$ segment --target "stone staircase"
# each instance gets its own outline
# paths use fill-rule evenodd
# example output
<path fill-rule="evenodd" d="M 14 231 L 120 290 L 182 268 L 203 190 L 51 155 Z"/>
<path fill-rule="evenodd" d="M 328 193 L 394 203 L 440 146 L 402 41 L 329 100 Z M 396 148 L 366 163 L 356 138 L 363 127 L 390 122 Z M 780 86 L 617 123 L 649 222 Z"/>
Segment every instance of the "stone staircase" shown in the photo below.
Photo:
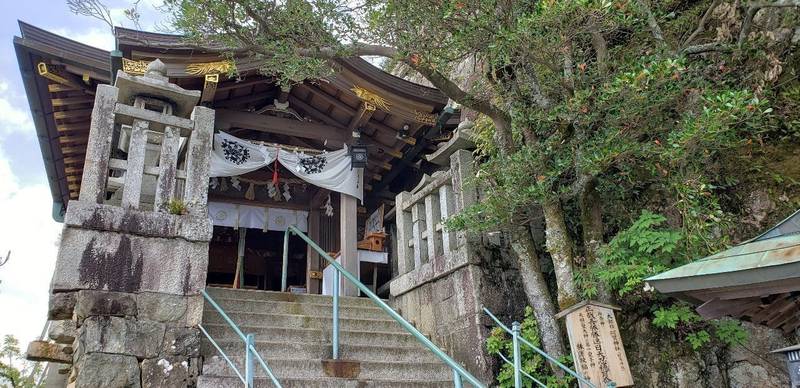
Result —
<path fill-rule="evenodd" d="M 360 387 L 453 387 L 452 370 L 367 298 L 340 297 L 340 359 L 353 362 L 335 363 L 328 361 L 331 357 L 332 298 L 327 296 L 213 288 L 208 288 L 208 293 L 220 305 L 243 332 L 255 334 L 257 349 L 284 387 Z M 206 303 L 202 324 L 244 375 L 244 344 L 213 307 Z M 198 388 L 223 387 L 241 387 L 242 383 L 209 341 L 204 338 L 201 352 L 205 358 L 203 373 L 198 380 Z M 273 387 L 272 383 L 256 361 L 255 387 Z"/>

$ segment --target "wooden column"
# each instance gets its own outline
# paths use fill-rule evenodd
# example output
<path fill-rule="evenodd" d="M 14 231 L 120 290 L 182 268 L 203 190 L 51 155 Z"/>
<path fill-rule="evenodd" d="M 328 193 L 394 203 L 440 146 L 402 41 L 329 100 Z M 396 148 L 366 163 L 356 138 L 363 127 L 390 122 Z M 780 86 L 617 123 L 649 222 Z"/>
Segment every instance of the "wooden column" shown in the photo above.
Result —
<path fill-rule="evenodd" d="M 321 271 L 320 265 L 321 257 L 314 249 L 308 246 L 307 249 L 306 287 L 309 294 L 319 294 L 321 290 L 321 280 L 310 278 L 311 271 Z M 308 236 L 314 241 L 320 241 L 320 212 L 318 208 L 319 207 L 310 209 L 308 217 Z"/>
<path fill-rule="evenodd" d="M 358 278 L 360 276 L 359 271 L 359 265 L 357 257 L 357 243 L 358 239 L 357 232 L 357 199 L 349 195 L 344 194 L 340 194 L 340 243 L 341 265 L 348 271 Z M 358 290 L 353 284 L 342 277 L 342 283 L 340 288 L 342 296 L 358 296 Z"/>

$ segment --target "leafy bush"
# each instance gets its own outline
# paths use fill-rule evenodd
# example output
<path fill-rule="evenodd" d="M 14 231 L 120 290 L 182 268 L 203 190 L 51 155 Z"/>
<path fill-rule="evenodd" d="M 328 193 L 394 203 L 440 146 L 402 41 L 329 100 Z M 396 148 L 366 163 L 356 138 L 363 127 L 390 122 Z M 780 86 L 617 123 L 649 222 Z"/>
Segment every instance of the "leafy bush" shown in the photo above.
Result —
<path fill-rule="evenodd" d="M 178 215 L 182 215 L 187 214 L 187 207 L 185 203 L 181 200 L 174 199 L 169 201 L 167 205 L 167 209 L 170 214 Z"/>
<path fill-rule="evenodd" d="M 521 344 L 520 350 L 522 370 L 544 383 L 549 387 L 568 387 L 574 378 L 570 376 L 563 378 L 559 378 L 553 375 L 545 359 L 528 346 Z M 513 340 L 503 329 L 496 327 L 492 331 L 490 336 L 487 340 L 486 347 L 490 354 L 503 354 L 508 360 L 513 362 Z M 531 307 L 526 307 L 524 320 L 521 322 L 520 335 L 535 346 L 541 349 L 541 344 L 537 322 Z M 513 365 L 507 363 L 500 359 L 502 366 L 499 373 L 496 377 L 498 387 L 514 387 L 514 370 Z M 537 386 L 533 381 L 523 375 L 523 386 L 528 388 Z M 568 357 L 559 361 L 572 368 L 572 360 Z"/>
<path fill-rule="evenodd" d="M 581 276 L 584 293 L 590 298 L 596 295 L 596 282 L 603 282 L 612 290 L 617 292 L 619 296 L 623 296 L 634 290 L 641 289 L 643 284 L 643 279 L 654 274 L 665 271 L 679 262 L 678 244 L 681 239 L 681 233 L 661 227 L 667 219 L 660 215 L 644 210 L 636 221 L 627 229 L 618 233 L 609 243 L 600 249 L 600 260 Z"/>
<path fill-rule="evenodd" d="M 679 303 L 668 307 L 662 307 L 655 310 L 652 323 L 656 328 L 668 329 L 676 334 L 679 339 L 683 338 L 695 351 L 716 339 L 726 346 L 731 346 L 744 343 L 748 338 L 748 334 L 739 321 L 730 319 L 705 321 L 687 305 Z"/>

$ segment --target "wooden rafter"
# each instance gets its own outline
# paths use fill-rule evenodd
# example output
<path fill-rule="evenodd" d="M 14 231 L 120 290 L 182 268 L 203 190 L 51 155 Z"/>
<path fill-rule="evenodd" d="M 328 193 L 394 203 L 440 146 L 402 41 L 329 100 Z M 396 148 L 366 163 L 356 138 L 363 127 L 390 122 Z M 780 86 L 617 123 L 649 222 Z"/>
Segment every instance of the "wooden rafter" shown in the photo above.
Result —
<path fill-rule="evenodd" d="M 51 81 L 69 88 L 73 90 L 78 90 L 90 94 L 94 94 L 94 91 L 87 86 L 80 77 L 66 71 L 63 66 L 49 64 L 45 62 L 39 62 L 37 65 L 37 70 L 39 75 Z"/>

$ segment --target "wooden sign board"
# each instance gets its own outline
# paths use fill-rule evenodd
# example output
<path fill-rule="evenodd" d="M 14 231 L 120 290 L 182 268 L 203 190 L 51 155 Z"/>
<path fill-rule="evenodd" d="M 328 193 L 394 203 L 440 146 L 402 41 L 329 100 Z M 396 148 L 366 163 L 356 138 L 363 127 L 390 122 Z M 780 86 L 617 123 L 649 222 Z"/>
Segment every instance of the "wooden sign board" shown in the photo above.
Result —
<path fill-rule="evenodd" d="M 366 239 L 370 234 L 375 233 L 379 233 L 384 232 L 384 227 L 383 223 L 384 215 L 384 205 L 382 204 L 379 208 L 374 211 L 368 218 L 365 225 L 365 231 L 364 238 Z"/>
<path fill-rule="evenodd" d="M 557 318 L 566 317 L 566 326 L 570 343 L 575 369 L 589 380 L 597 387 L 606 387 L 609 382 L 614 382 L 617 387 L 633 386 L 633 381 L 614 313 L 619 308 L 591 301 L 583 301 L 557 314 Z M 581 387 L 587 387 L 587 384 L 580 384 Z"/>

